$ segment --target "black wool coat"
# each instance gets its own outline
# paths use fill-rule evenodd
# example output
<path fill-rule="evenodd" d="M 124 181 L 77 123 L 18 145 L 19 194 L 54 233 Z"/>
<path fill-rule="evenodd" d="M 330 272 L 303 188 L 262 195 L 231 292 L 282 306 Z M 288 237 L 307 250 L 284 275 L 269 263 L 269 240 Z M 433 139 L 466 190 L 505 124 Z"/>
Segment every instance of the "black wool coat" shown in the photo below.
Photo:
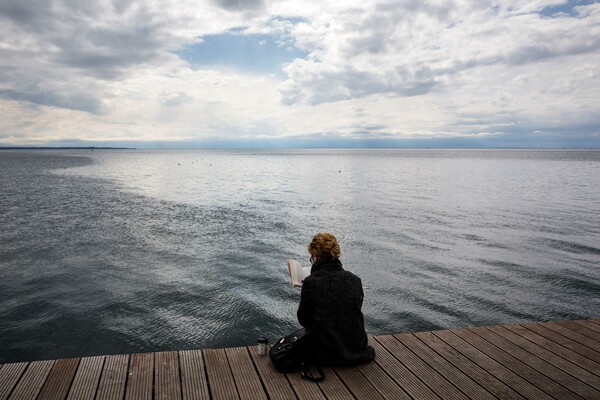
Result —
<path fill-rule="evenodd" d="M 321 258 L 311 267 L 311 273 L 303 282 L 300 304 L 297 313 L 299 323 L 304 327 L 316 333 L 316 339 L 312 353 L 315 362 L 321 365 L 346 366 L 363 364 L 371 361 L 375 356 L 375 350 L 369 345 L 364 326 L 364 319 L 361 309 L 364 297 L 361 279 L 350 272 L 343 269 L 342 264 L 338 259 L 328 258 Z"/>

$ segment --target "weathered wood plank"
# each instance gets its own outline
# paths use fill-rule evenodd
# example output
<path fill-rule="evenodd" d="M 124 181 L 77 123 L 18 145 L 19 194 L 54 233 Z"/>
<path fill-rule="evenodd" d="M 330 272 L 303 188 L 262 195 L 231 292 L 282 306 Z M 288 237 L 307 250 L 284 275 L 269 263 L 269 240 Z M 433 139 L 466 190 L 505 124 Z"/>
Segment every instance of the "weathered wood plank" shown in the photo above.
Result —
<path fill-rule="evenodd" d="M 596 351 L 600 352 L 600 342 L 583 335 L 565 327 L 554 322 L 550 322 L 541 324 L 542 326 L 562 335 L 587 347 Z"/>
<path fill-rule="evenodd" d="M 180 371 L 181 375 L 183 400 L 205 400 L 209 399 L 209 394 L 208 383 L 205 371 L 204 359 L 200 350 L 191 350 L 187 351 L 179 351 L 180 363 Z"/>
<path fill-rule="evenodd" d="M 430 332 L 416 333 L 415 336 L 425 343 L 457 368 L 461 370 L 475 380 L 488 391 L 500 399 L 524 399 L 522 396 L 491 374 L 473 362 Z"/>
<path fill-rule="evenodd" d="M 493 375 L 508 386 L 519 393 L 525 398 L 530 399 L 551 400 L 552 397 L 527 381 L 494 359 L 492 355 L 488 355 L 466 341 L 468 339 L 472 339 L 472 335 L 467 330 L 463 335 L 466 339 L 464 340 L 452 331 L 436 331 L 434 334 L 475 363 Z"/>
<path fill-rule="evenodd" d="M 345 385 L 357 399 L 371 399 L 375 400 L 379 399 L 383 400 L 384 398 L 378 390 L 369 381 L 362 373 L 359 369 L 350 367 L 346 368 L 335 368 L 335 371 Z"/>
<path fill-rule="evenodd" d="M 597 376 L 593 375 L 588 371 L 542 347 L 515 333 L 511 330 L 504 326 L 494 326 L 486 328 L 533 354 L 539 357 L 568 374 L 573 376 L 581 381 L 586 383 L 596 390 L 600 383 Z M 576 390 L 572 387 L 568 387 L 573 391 Z"/>
<path fill-rule="evenodd" d="M 387 373 L 377 362 L 372 362 L 367 364 L 361 365 L 358 368 L 369 381 L 379 392 L 384 398 L 389 400 L 398 399 L 410 399 L 410 397 L 399 385 L 394 378 Z M 371 337 L 369 340 L 369 344 L 375 348 L 381 347 L 381 344 Z M 376 353 L 376 358 L 380 356 Z"/>
<path fill-rule="evenodd" d="M 590 330 L 596 332 L 596 336 L 599 340 L 600 338 L 600 326 L 597 321 L 587 320 L 576 320 L 571 322 L 578 324 L 585 327 Z"/>
<path fill-rule="evenodd" d="M 334 370 L 328 367 L 322 367 L 325 374 L 325 380 L 317 384 L 325 396 L 329 400 L 354 400 L 355 398 L 350 392 L 337 375 Z"/>
<path fill-rule="evenodd" d="M 80 359 L 76 358 L 72 358 L 70 359 L 66 359 L 56 360 L 44 384 L 37 399 L 38 400 L 64 400 L 67 396 L 79 365 Z"/>
<path fill-rule="evenodd" d="M 182 396 L 181 391 L 179 365 L 178 355 L 177 352 L 156 352 L 155 357 L 154 379 L 155 385 L 155 400 L 181 400 Z"/>
<path fill-rule="evenodd" d="M 9 396 L 12 391 L 17 384 L 20 378 L 27 367 L 29 363 L 25 362 L 18 363 L 4 364 L 0 370 L 0 400 L 6 400 Z"/>
<path fill-rule="evenodd" d="M 286 374 L 291 386 L 299 399 L 304 399 L 325 400 L 326 398 L 318 385 L 302 378 L 300 372 L 294 373 Z"/>
<path fill-rule="evenodd" d="M 122 400 L 125 394 L 125 390 L 128 373 L 129 355 L 111 355 L 106 357 L 97 392 L 96 400 Z"/>
<path fill-rule="evenodd" d="M 513 332 L 518 334 L 546 349 L 583 368 L 590 372 L 600 371 L 600 364 L 592 361 L 544 337 L 519 325 L 510 325 L 506 327 Z M 600 381 L 595 383 L 600 384 Z M 597 389 L 600 389 L 598 385 Z"/>
<path fill-rule="evenodd" d="M 477 334 L 491 343 L 533 368 L 564 387 L 586 399 L 595 399 L 600 398 L 600 392 L 583 383 L 579 380 L 553 365 L 543 358 L 535 355 L 535 349 L 533 354 L 517 343 L 519 339 L 524 340 L 526 345 L 530 343 L 509 331 L 505 334 L 516 336 L 514 343 L 503 336 L 493 332 L 492 327 L 481 327 L 479 328 L 472 328 L 471 331 Z"/>
<path fill-rule="evenodd" d="M 452 400 L 462 400 L 469 398 L 454 386 L 440 374 L 432 368 L 420 358 L 412 352 L 403 344 L 393 336 L 379 336 L 377 339 L 380 343 L 415 375 L 425 382 L 426 382 L 430 389 L 443 399 Z"/>
<path fill-rule="evenodd" d="M 467 330 L 454 330 L 453 332 L 478 349 L 483 352 L 528 381 L 554 398 L 561 399 L 582 399 L 577 395 L 540 372 L 526 364 L 523 359 L 529 357 L 537 358 L 529 353 L 521 351 L 520 358 L 517 358 L 486 340 L 471 329 Z"/>
<path fill-rule="evenodd" d="M 275 371 L 268 356 L 258 356 L 256 346 L 235 348 L 96 357 L 0 365 L 0 400 L 26 399 L 45 400 L 90 400 L 165 399 L 183 400 L 202 399 L 317 399 L 340 400 L 368 398 L 394 400 L 428 399 L 435 400 L 523 399 L 600 399 L 600 319 L 594 319 L 450 330 L 368 338 L 377 351 L 375 362 L 351 368 L 325 368 L 327 379 L 317 384 L 303 379 L 299 373 L 285 375 Z"/>
<path fill-rule="evenodd" d="M 585 319 L 578 319 L 580 320 L 571 321 L 567 321 L 574 325 L 578 325 L 583 327 L 588 330 L 593 332 L 592 335 L 595 335 L 596 339 L 598 337 L 598 333 L 600 333 L 600 326 L 598 322 L 596 321 L 592 321 Z"/>
<path fill-rule="evenodd" d="M 399 399 L 410 399 L 411 397 L 417 399 L 439 399 L 439 397 L 393 356 L 379 341 L 379 337 L 374 337 L 374 340 L 369 343 L 375 348 L 376 354 L 375 362 L 393 378 L 398 387 L 391 387 L 387 390 L 393 390 L 391 393 Z"/>
<path fill-rule="evenodd" d="M 600 328 L 600 318 L 592 318 L 585 320 L 595 324 Z"/>
<path fill-rule="evenodd" d="M 153 392 L 153 380 L 154 358 L 154 353 L 140 353 L 131 355 L 125 396 L 125 400 L 152 400 Z"/>
<path fill-rule="evenodd" d="M 378 391 L 381 396 L 387 400 L 404 399 L 410 399 L 410 396 L 404 392 L 400 386 L 396 382 L 382 367 L 375 362 L 372 362 L 367 364 L 359 366 L 358 368 L 366 378 Z"/>
<path fill-rule="evenodd" d="M 205 349 L 202 351 L 205 360 L 208 380 L 210 392 L 213 399 L 239 399 L 239 397 L 231 369 L 228 362 L 226 354 L 224 349 Z"/>
<path fill-rule="evenodd" d="M 11 400 L 32 400 L 36 399 L 55 361 L 53 360 L 48 360 L 44 361 L 39 361 L 31 362 L 20 379 L 9 398 Z"/>
<path fill-rule="evenodd" d="M 249 347 L 250 354 L 257 369 L 262 382 L 270 399 L 277 400 L 282 400 L 295 399 L 297 398 L 288 380 L 284 374 L 277 372 L 271 363 L 268 355 L 258 355 L 256 346 Z"/>
<path fill-rule="evenodd" d="M 597 363 L 600 363 L 600 353 L 592 349 L 551 330 L 539 324 L 523 324 L 522 326 L 549 340 L 550 340 L 574 352 Z"/>
<path fill-rule="evenodd" d="M 458 369 L 428 346 L 411 334 L 396 334 L 395 338 L 408 347 L 416 354 L 425 361 L 441 375 L 450 381 L 464 393 L 468 395 L 471 399 L 496 399 L 496 397 L 486 390 L 467 375 Z"/>
<path fill-rule="evenodd" d="M 245 347 L 237 347 L 235 348 L 227 348 L 226 353 L 239 394 L 242 399 L 262 400 L 266 400 L 267 396 L 264 390 L 247 348 Z"/>
<path fill-rule="evenodd" d="M 556 321 L 556 323 L 564 327 L 574 331 L 593 340 L 600 341 L 597 332 L 588 328 L 581 324 L 576 321 Z"/>
<path fill-rule="evenodd" d="M 105 356 L 97 356 L 95 357 L 86 357 L 81 359 L 75 376 L 68 395 L 67 400 L 93 400 L 96 394 L 97 389 L 104 361 Z"/>

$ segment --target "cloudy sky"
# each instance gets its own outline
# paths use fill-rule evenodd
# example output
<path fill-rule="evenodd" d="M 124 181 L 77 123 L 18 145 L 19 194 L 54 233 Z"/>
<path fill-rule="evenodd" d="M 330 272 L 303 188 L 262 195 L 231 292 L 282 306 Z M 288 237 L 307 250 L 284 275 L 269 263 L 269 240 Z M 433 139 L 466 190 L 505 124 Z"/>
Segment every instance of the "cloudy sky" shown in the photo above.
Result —
<path fill-rule="evenodd" d="M 583 0 L 430 0 L 361 1 L 265 0 L 136 0 L 0 0 L 0 145 L 101 145 L 150 147 L 225 146 L 351 146 L 530 147 L 600 147 L 600 2 Z"/>

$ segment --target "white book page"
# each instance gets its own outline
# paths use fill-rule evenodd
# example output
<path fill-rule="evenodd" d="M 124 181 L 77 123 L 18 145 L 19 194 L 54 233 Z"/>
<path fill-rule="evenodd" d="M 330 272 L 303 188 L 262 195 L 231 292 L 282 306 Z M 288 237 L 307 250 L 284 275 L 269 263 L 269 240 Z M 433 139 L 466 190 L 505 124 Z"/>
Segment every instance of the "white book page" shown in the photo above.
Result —
<path fill-rule="evenodd" d="M 301 287 L 304 279 L 310 275 L 311 267 L 302 267 L 300 263 L 296 260 L 290 259 L 288 262 L 288 269 L 290 274 L 292 286 Z"/>

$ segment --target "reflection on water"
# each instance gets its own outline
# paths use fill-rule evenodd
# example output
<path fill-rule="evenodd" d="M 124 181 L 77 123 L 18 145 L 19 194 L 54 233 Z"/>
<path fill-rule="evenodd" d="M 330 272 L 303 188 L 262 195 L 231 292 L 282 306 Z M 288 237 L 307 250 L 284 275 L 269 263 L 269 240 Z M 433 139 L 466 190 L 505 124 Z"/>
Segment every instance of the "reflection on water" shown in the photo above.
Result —
<path fill-rule="evenodd" d="M 0 271 L 0 362 L 87 355 L 251 344 L 261 334 L 274 338 L 294 328 L 299 290 L 289 287 L 285 264 L 287 258 L 307 259 L 305 246 L 316 231 L 332 231 L 341 239 L 344 266 L 362 277 L 366 295 L 364 309 L 368 333 L 372 334 L 536 320 L 587 317 L 599 309 L 600 213 L 600 151 L 274 150 L 266 151 L 195 151 L 0 152 Z"/>

